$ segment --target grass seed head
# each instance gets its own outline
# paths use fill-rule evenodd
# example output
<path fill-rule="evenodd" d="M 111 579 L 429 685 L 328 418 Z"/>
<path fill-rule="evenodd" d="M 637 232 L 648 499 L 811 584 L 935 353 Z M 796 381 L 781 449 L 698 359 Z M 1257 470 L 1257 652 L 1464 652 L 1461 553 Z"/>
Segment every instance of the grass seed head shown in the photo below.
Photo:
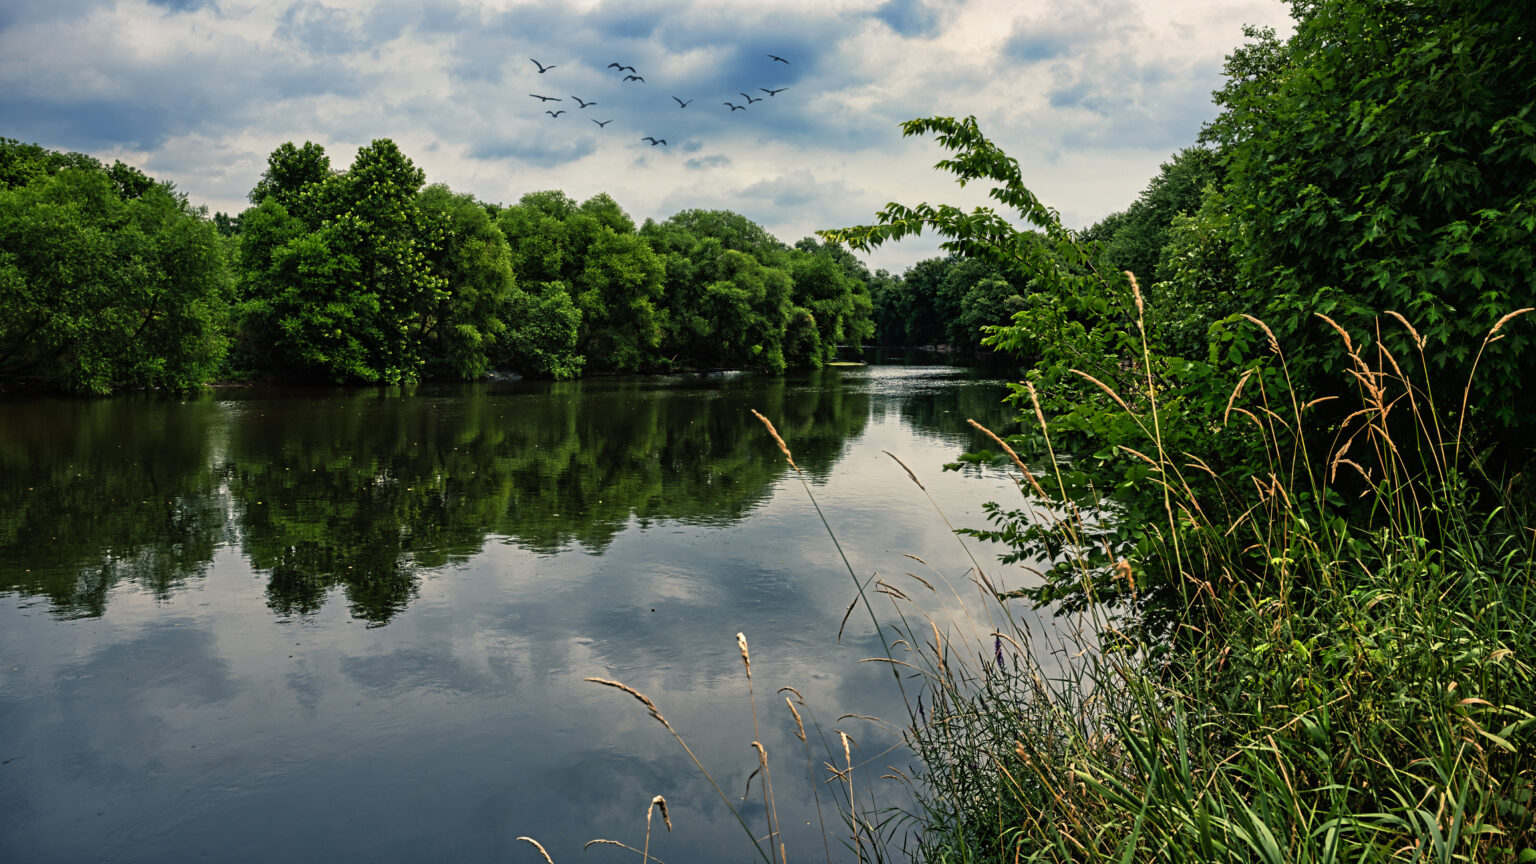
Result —
<path fill-rule="evenodd" d="M 660 795 L 656 795 L 652 800 L 647 813 L 647 821 L 649 822 L 653 810 L 659 809 L 667 829 L 671 833 L 672 829 L 668 811 L 667 803 L 664 797 Z"/>
<path fill-rule="evenodd" d="M 528 842 L 537 848 L 548 864 L 553 864 L 551 857 L 543 846 L 536 840 L 527 836 L 520 836 L 516 839 Z"/>

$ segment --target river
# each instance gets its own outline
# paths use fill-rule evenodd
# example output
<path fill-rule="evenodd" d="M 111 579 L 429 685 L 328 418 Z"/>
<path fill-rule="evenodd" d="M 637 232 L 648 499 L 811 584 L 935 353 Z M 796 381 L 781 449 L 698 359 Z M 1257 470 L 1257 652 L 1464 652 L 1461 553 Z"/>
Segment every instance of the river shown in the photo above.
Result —
<path fill-rule="evenodd" d="M 647 804 L 664 795 L 675 830 L 652 825 L 651 853 L 669 864 L 754 859 L 749 836 L 667 730 L 630 696 L 583 679 L 617 679 L 649 695 L 756 831 L 764 830 L 760 778 L 748 779 L 764 745 L 790 859 L 826 858 L 819 822 L 825 820 L 834 859 L 845 859 L 831 784 L 815 784 L 780 687 L 796 687 L 842 765 L 837 729 L 853 736 L 856 790 L 882 807 L 901 803 L 886 766 L 911 771 L 891 729 L 848 713 L 906 722 L 890 664 L 859 662 L 883 653 L 874 625 L 861 609 L 844 619 L 856 589 L 804 486 L 749 409 L 773 419 L 859 577 L 949 579 L 963 586 L 970 561 L 926 497 L 885 450 L 909 465 L 956 525 L 983 525 L 983 502 L 1018 498 L 1002 471 L 941 472 L 941 465 L 986 443 L 964 423 L 969 416 L 1005 432 L 1015 429 L 1002 381 L 960 367 L 874 364 L 786 376 L 718 375 L 366 389 L 235 389 L 200 397 L 9 398 L 0 410 L 0 860 L 34 862 L 542 861 L 519 836 L 538 838 L 557 864 L 635 855 L 592 838 L 644 845 Z M 750 640 L 758 733 L 735 636 Z M 994 569 L 1002 589 L 1027 583 L 1024 570 Z M 813 726 L 811 763 L 829 758 Z M 985 564 L 996 551 L 971 545 Z"/>

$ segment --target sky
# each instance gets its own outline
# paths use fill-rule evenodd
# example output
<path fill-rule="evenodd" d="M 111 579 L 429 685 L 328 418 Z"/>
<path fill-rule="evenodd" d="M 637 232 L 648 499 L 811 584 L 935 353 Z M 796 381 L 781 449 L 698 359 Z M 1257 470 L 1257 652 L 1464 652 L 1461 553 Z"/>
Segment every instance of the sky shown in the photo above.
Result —
<path fill-rule="evenodd" d="M 436 183 L 506 205 L 530 192 L 557 188 L 578 201 L 606 191 L 638 222 L 693 208 L 736 210 L 789 244 L 820 229 L 870 223 L 887 202 L 981 205 L 985 189 L 963 188 L 932 166 L 947 154 L 929 137 L 903 138 L 899 123 L 921 116 L 976 116 L 982 132 L 1020 162 L 1027 185 L 1073 227 L 1084 227 L 1130 204 L 1171 154 L 1194 143 L 1201 125 L 1216 115 L 1210 93 L 1221 86 L 1223 56 L 1243 42 L 1244 23 L 1288 32 L 1288 4 L 1275 0 L 569 0 L 298 0 L 6 0 L 0 7 L 0 136 L 126 162 L 167 181 L 211 211 L 240 212 L 276 146 L 313 140 L 343 169 L 370 140 L 389 137 Z M 864 256 L 870 265 L 897 272 L 938 252 L 938 239 L 924 235 Z"/>

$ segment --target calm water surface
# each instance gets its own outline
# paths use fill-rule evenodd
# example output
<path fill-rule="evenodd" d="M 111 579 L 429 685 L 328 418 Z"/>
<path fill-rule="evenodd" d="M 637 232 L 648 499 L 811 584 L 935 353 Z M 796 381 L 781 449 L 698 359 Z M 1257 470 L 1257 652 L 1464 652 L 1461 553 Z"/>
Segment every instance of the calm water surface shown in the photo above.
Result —
<path fill-rule="evenodd" d="M 0 403 L 0 860 L 33 862 L 542 861 L 518 835 L 541 839 L 558 864 L 631 856 L 614 846 L 581 847 L 598 836 L 640 846 L 651 796 L 668 798 L 676 833 L 652 837 L 652 852 L 668 863 L 752 860 L 745 834 L 665 730 L 624 694 L 582 681 L 589 675 L 621 680 L 651 695 L 728 792 L 739 797 L 757 758 L 735 633 L 750 638 L 758 704 L 791 857 L 824 856 L 803 755 L 778 687 L 798 687 L 825 728 L 850 733 L 871 765 L 858 769 L 885 796 L 884 766 L 910 764 L 879 725 L 843 713 L 905 717 L 888 665 L 857 662 L 881 653 L 872 623 L 857 612 L 835 638 L 854 589 L 802 486 L 748 410 L 756 408 L 778 423 L 859 575 L 899 578 L 907 569 L 962 580 L 969 562 L 923 495 L 883 450 L 909 464 L 957 524 L 982 525 L 981 503 L 1017 495 L 1004 476 L 942 473 L 940 465 L 984 444 L 964 425 L 967 416 L 1011 431 L 1002 382 L 950 367 L 865 366 L 784 378 L 725 376 L 510 383 L 386 390 L 239 391 L 202 399 L 14 400 Z M 1027 581 L 1022 571 L 1002 571 L 1005 588 Z"/>

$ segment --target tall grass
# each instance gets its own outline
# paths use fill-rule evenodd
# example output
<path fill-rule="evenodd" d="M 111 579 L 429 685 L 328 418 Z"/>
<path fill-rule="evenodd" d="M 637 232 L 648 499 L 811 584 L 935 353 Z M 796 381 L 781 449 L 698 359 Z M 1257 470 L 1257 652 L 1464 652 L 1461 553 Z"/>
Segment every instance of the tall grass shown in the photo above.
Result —
<path fill-rule="evenodd" d="M 1089 596 L 1075 636 L 1042 652 L 1007 615 L 993 657 L 970 655 L 964 669 L 938 641 L 915 642 L 934 710 L 911 736 L 925 766 L 922 859 L 938 861 L 1536 861 L 1536 679 L 1536 605 L 1532 577 L 1536 534 L 1514 510 L 1509 488 L 1482 476 L 1462 438 L 1461 411 L 1444 411 L 1423 383 L 1404 380 L 1397 360 L 1378 348 L 1364 353 L 1330 320 L 1344 342 L 1360 404 L 1320 440 L 1290 388 L 1234 390 L 1227 415 L 1261 430 L 1270 470 L 1243 483 L 1225 482 L 1196 456 L 1164 450 L 1154 381 L 1140 394 L 1108 394 L 1139 419 L 1147 445 L 1137 449 L 1164 499 L 1165 514 L 1145 561 L 1121 561 L 1107 578 L 1172 586 L 1176 627 L 1160 636 L 1139 625 L 1144 606 L 1107 608 L 1090 596 L 1107 575 L 1088 571 L 1090 531 L 1051 469 L 1032 471 L 1014 456 L 1024 490 L 1049 530 L 1069 540 L 1065 555 Z M 1285 383 L 1285 359 L 1264 323 L 1249 319 L 1267 334 Z"/>
<path fill-rule="evenodd" d="M 795 690 L 786 697 L 818 804 L 833 808 L 825 859 L 934 861 L 1536 862 L 1536 534 L 1513 493 L 1521 481 L 1485 477 L 1465 437 L 1465 403 L 1448 406 L 1379 347 L 1363 350 L 1332 320 L 1346 351 L 1358 404 L 1324 425 L 1294 396 L 1281 347 L 1262 321 L 1249 320 L 1267 336 L 1279 374 L 1244 376 L 1230 394 L 1221 422 L 1252 424 L 1264 449 L 1263 470 L 1233 479 L 1198 456 L 1166 449 L 1158 383 L 1149 372 L 1142 393 L 1119 393 L 1090 377 L 1140 425 L 1145 441 L 1126 450 L 1146 462 L 1165 511 L 1141 555 L 1098 573 L 1091 548 L 1100 516 L 1075 504 L 1054 458 L 1033 469 L 993 435 L 1018 472 L 1018 487 L 1039 527 L 1063 541 L 1057 567 L 1076 568 L 1085 601 L 1053 628 L 1038 628 L 976 560 L 961 583 L 934 569 L 897 578 L 861 578 L 843 555 L 859 603 L 874 621 L 908 710 L 904 737 L 921 762 L 918 776 L 892 775 L 918 796 L 913 813 L 886 810 L 854 788 L 855 759 L 847 733 L 822 729 Z M 761 815 L 748 815 L 695 760 L 767 864 L 790 858 L 779 833 L 746 642 L 739 636 L 757 756 Z M 630 693 L 694 755 L 651 700 L 620 682 L 588 679 Z M 1131 604 L 1098 601 L 1107 579 Z M 1052 431 L 1036 399 L 1032 410 L 1049 447 Z M 759 414 L 793 468 L 790 447 Z M 1520 309 L 1487 334 L 1492 342 Z M 1425 348 L 1408 321 L 1394 317 Z"/>

